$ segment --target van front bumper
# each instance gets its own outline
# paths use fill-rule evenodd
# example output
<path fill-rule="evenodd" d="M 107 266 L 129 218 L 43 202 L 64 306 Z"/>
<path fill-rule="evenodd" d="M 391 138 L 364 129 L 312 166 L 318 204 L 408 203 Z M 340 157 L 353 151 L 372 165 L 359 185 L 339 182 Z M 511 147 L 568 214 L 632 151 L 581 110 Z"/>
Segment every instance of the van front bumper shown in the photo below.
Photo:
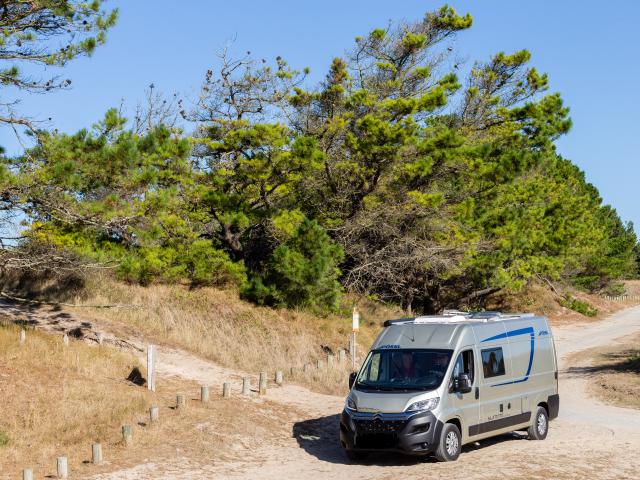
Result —
<path fill-rule="evenodd" d="M 443 424 L 430 411 L 422 412 L 382 413 L 357 412 L 345 409 L 342 413 L 340 424 L 340 443 L 346 450 L 361 451 L 394 451 L 414 455 L 424 455 L 432 453 L 436 450 Z"/>

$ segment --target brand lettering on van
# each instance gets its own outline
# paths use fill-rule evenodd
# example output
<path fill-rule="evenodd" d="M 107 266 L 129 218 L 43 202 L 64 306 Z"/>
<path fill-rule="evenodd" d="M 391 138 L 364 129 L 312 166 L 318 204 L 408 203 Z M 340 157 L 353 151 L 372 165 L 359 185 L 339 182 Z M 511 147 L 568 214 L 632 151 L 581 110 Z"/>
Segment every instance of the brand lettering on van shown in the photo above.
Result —
<path fill-rule="evenodd" d="M 389 344 L 387 345 L 383 345 L 378 348 L 380 349 L 400 349 L 400 345 L 395 345 Z"/>
<path fill-rule="evenodd" d="M 541 330 L 538 335 L 540 336 L 549 335 L 549 332 L 545 330 Z"/>

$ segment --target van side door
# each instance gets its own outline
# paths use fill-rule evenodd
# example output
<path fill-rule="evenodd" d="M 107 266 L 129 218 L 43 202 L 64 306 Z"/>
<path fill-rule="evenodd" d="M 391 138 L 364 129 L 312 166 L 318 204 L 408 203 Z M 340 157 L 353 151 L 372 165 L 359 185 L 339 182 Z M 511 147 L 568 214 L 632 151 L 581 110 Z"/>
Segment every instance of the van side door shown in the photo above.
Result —
<path fill-rule="evenodd" d="M 503 420 L 508 414 L 506 408 L 509 401 L 502 386 L 508 380 L 509 358 L 509 343 L 485 345 L 481 344 L 475 348 L 479 359 L 479 368 L 480 372 L 478 385 L 479 407 L 479 423 L 470 428 L 470 436 L 480 435 L 504 428 Z"/>
<path fill-rule="evenodd" d="M 499 385 L 508 382 L 509 366 L 507 331 L 503 322 L 488 322 L 473 326 L 476 343 L 474 348 L 478 362 L 478 371 L 475 395 L 479 402 L 479 419 L 478 423 L 469 427 L 469 436 L 474 437 L 480 435 L 486 436 L 487 433 L 500 428 L 500 419 L 505 416 L 504 408 L 505 402 L 504 391 Z"/>
<path fill-rule="evenodd" d="M 449 383 L 449 400 L 452 407 L 456 414 L 460 416 L 463 427 L 463 443 L 469 435 L 469 427 L 479 423 L 479 402 L 476 398 L 475 394 L 479 379 L 478 376 L 479 372 L 477 356 L 472 346 L 462 348 L 455 361 L 452 374 Z M 470 392 L 464 393 L 455 390 L 456 378 L 462 373 L 467 374 L 471 381 L 472 388 Z"/>

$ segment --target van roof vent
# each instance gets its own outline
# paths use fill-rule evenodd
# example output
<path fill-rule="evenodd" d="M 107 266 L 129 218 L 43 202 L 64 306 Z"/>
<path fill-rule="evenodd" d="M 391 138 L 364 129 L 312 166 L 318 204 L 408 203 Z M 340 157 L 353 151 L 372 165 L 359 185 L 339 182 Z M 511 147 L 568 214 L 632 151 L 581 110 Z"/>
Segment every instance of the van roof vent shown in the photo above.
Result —
<path fill-rule="evenodd" d="M 472 312 L 470 316 L 470 318 L 475 319 L 490 319 L 499 318 L 503 316 L 502 312 L 496 311 L 482 311 L 478 312 Z"/>

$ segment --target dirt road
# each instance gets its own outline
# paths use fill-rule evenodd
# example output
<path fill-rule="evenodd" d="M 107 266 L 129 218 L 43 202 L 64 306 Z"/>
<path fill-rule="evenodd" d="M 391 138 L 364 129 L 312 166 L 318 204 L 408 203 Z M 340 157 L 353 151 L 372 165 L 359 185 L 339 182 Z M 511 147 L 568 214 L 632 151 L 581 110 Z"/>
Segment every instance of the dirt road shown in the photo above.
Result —
<path fill-rule="evenodd" d="M 640 478 L 640 411 L 605 405 L 585 393 L 587 379 L 584 374 L 572 372 L 568 360 L 572 354 L 588 348 L 615 343 L 619 339 L 640 330 L 640 306 L 617 313 L 600 322 L 554 329 L 561 369 L 560 380 L 561 409 L 559 418 L 551 424 L 549 435 L 543 442 L 528 441 L 522 434 L 511 434 L 465 446 L 458 462 L 443 464 L 427 459 L 406 458 L 394 455 L 380 455 L 362 464 L 355 464 L 346 459 L 337 443 L 336 437 L 338 417 L 343 405 L 343 398 L 313 393 L 306 389 L 292 385 L 270 390 L 266 402 L 282 407 L 274 410 L 289 427 L 290 434 L 276 441 L 263 442 L 258 438 L 241 448 L 235 460 L 220 462 L 215 459 L 202 459 L 179 457 L 159 462 L 152 460 L 137 467 L 92 477 L 93 480 L 117 480 L 222 478 L 247 479 L 349 478 L 353 479 L 434 478 L 445 476 L 452 478 Z M 225 369 L 182 352 L 164 350 L 159 355 L 159 375 L 176 375 L 203 383 L 219 384 L 224 379 L 238 379 L 243 373 Z"/>

